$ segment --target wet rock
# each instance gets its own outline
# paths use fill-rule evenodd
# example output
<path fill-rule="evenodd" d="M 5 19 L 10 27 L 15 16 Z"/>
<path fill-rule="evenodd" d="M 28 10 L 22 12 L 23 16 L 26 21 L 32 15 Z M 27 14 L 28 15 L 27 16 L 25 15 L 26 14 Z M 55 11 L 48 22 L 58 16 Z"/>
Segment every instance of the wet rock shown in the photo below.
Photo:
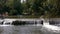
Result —
<path fill-rule="evenodd" d="M 55 25 L 55 21 L 49 21 L 50 26 L 51 25 Z"/>
<path fill-rule="evenodd" d="M 13 25 L 25 25 L 27 23 L 25 21 L 21 21 L 15 20 L 17 21 L 13 21 L 12 24 Z"/>

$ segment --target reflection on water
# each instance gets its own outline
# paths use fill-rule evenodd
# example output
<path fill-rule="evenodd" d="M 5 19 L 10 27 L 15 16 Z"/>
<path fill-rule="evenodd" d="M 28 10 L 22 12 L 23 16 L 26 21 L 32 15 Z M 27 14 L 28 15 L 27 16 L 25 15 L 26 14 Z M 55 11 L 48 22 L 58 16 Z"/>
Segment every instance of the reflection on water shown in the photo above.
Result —
<path fill-rule="evenodd" d="M 41 27 L 43 26 L 33 26 L 27 25 L 23 26 L 25 25 L 20 26 L 16 26 L 10 25 L 12 26 L 0 26 L 0 34 L 58 34 L 60 33 L 55 33 L 46 31 L 46 29 L 44 28 Z"/>

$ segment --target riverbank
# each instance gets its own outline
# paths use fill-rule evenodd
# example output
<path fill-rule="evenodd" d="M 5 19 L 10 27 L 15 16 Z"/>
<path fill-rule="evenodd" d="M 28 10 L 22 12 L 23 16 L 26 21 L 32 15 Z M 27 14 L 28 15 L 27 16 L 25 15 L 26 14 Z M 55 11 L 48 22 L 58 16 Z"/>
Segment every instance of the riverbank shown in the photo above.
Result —
<path fill-rule="evenodd" d="M 42 18 L 47 19 L 45 18 L 50 19 L 60 18 L 60 17 L 50 17 L 38 16 L 4 16 L 4 18 L 8 18 L 15 19 L 25 18 L 32 19 L 37 19 Z"/>
<path fill-rule="evenodd" d="M 35 19 L 33 18 L 39 18 L 41 16 L 4 16 L 4 18 L 9 18 L 14 19 L 25 18 L 29 18 L 30 19 L 31 18 Z"/>

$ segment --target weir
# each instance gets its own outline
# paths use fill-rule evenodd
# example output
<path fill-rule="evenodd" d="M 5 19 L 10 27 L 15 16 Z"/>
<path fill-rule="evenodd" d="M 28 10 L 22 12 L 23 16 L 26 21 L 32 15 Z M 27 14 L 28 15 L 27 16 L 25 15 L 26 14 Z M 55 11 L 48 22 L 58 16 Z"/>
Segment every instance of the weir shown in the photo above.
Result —
<path fill-rule="evenodd" d="M 33 23 L 31 24 L 39 26 L 41 23 L 41 19 L 3 19 L 2 23 L 3 21 L 3 25 L 7 25 L 5 24 L 11 25 L 13 21 L 20 21 L 28 23 Z M 0 21 L 0 23 L 1 23 L 1 22 Z"/>

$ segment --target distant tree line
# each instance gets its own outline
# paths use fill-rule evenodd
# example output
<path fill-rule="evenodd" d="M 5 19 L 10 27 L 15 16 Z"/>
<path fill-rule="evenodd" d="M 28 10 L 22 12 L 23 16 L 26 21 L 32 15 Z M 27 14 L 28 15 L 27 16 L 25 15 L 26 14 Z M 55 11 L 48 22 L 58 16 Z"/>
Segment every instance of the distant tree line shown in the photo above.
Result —
<path fill-rule="evenodd" d="M 45 17 L 45 15 L 49 17 L 54 16 L 55 17 L 56 16 L 60 16 L 60 3 L 59 5 L 60 1 L 60 0 L 48 0 L 50 1 L 46 0 L 28 0 L 21 2 L 23 0 L 0 0 L 0 14 L 7 12 L 10 14 L 8 15 L 29 15 L 40 16 L 44 15 Z"/>

